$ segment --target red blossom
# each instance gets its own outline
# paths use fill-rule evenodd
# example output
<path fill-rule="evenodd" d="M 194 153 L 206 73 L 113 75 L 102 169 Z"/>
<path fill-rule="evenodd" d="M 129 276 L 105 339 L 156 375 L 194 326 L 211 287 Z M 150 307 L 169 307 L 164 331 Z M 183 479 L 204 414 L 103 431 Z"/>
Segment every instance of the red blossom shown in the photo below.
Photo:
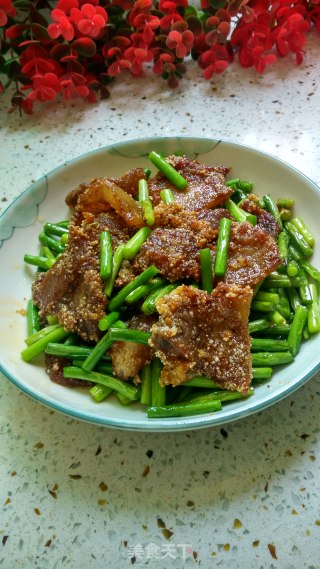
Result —
<path fill-rule="evenodd" d="M 177 58 L 183 58 L 189 53 L 193 46 L 194 40 L 194 35 L 189 29 L 181 33 L 174 30 L 169 33 L 166 43 L 167 47 L 172 50 L 175 51 Z"/>
<path fill-rule="evenodd" d="M 206 51 L 201 54 L 198 61 L 199 65 L 203 70 L 203 77 L 206 79 L 210 79 L 215 74 L 221 73 L 227 68 L 229 61 L 229 55 L 227 50 L 222 46 L 217 45 L 210 48 L 212 49 Z"/>
<path fill-rule="evenodd" d="M 27 100 L 34 101 L 42 102 L 49 101 L 55 99 L 56 95 L 60 90 L 60 83 L 58 78 L 56 74 L 50 72 L 43 74 L 38 74 L 34 75 L 33 79 L 32 88 L 31 92 L 27 95 Z"/>
<path fill-rule="evenodd" d="M 120 74 L 122 70 L 129 69 L 131 68 L 131 62 L 125 59 L 117 59 L 116 61 L 111 64 L 108 68 L 108 75 L 112 77 L 116 77 L 115 76 Z"/>
<path fill-rule="evenodd" d="M 282 57 L 288 54 L 290 50 L 296 54 L 297 63 L 299 64 L 303 61 L 302 49 L 306 42 L 305 33 L 310 29 L 310 25 L 300 14 L 296 13 L 289 16 L 281 26 L 279 26 L 273 30 L 273 35 L 278 53 Z"/>
<path fill-rule="evenodd" d="M 0 28 L 4 28 L 0 45 L 0 56 L 6 58 L 9 53 L 11 60 L 7 73 L 10 83 L 18 86 L 12 98 L 12 106 L 30 114 L 35 103 L 56 100 L 58 96 L 68 99 L 82 98 L 89 102 L 109 96 L 107 85 L 110 80 L 126 71 L 135 76 L 142 76 L 145 64 L 151 64 L 154 73 L 163 77 L 170 88 L 176 88 L 186 69 L 183 59 L 187 56 L 197 62 L 205 79 L 211 79 L 214 75 L 224 71 L 237 55 L 242 67 L 253 67 L 261 74 L 268 65 L 276 62 L 278 58 L 293 54 L 298 65 L 303 59 L 307 33 L 313 28 L 320 33 L 320 0 L 201 0 L 201 10 L 197 10 L 191 0 L 55 0 L 50 19 L 46 27 L 42 0 L 27 0 L 28 10 L 22 0 L 0 0 Z M 5 83 L 0 83 L 0 94 Z M 19 7 L 18 17 L 14 3 Z"/>
<path fill-rule="evenodd" d="M 143 63 L 152 61 L 153 57 L 152 52 L 148 50 L 141 47 L 136 47 L 132 46 L 125 50 L 124 55 L 127 60 L 131 62 L 131 66 L 130 70 L 133 75 L 138 76 L 143 76 Z"/>
<path fill-rule="evenodd" d="M 77 27 L 80 33 L 83 35 L 95 38 L 99 36 L 102 29 L 104 29 L 108 21 L 108 15 L 104 8 L 100 6 L 94 6 L 88 3 L 84 3 L 80 10 L 77 8 L 72 8 L 70 11 L 70 17 L 72 21 Z"/>
<path fill-rule="evenodd" d="M 188 6 L 188 0 L 160 0 L 159 5 L 159 10 L 167 14 L 172 13 L 176 11 L 178 7 L 182 7 L 187 8 Z"/>
<path fill-rule="evenodd" d="M 170 30 L 172 25 L 176 22 L 180 21 L 184 21 L 183 20 L 182 16 L 178 13 L 172 13 L 165 16 L 160 19 L 160 25 L 162 30 L 165 31 Z"/>
<path fill-rule="evenodd" d="M 56 3 L 56 8 L 61 10 L 62 11 L 67 15 L 70 14 L 71 9 L 73 8 L 77 8 L 79 7 L 79 3 L 78 0 L 58 0 L 57 5 Z"/>
<path fill-rule="evenodd" d="M 57 39 L 60 35 L 67 41 L 71 41 L 74 37 L 74 29 L 72 24 L 69 19 L 66 15 L 62 10 L 57 8 L 51 11 L 51 17 L 54 23 L 48 25 L 48 33 L 52 39 Z"/>
<path fill-rule="evenodd" d="M 157 59 L 155 61 L 153 68 L 153 72 L 156 74 L 161 74 L 165 71 L 169 73 L 171 73 L 175 71 L 175 66 L 173 63 L 174 58 L 172 54 L 168 53 L 161 53 Z"/>
<path fill-rule="evenodd" d="M 0 0 L 0 27 L 4 26 L 6 25 L 8 20 L 8 16 L 14 17 L 16 14 L 16 10 L 14 6 L 13 5 L 12 0 Z"/>
<path fill-rule="evenodd" d="M 60 83 L 63 96 L 65 100 L 75 99 L 81 97 L 87 99 L 90 97 L 90 90 L 88 86 L 86 77 L 79 73 L 71 72 L 61 76 Z"/>

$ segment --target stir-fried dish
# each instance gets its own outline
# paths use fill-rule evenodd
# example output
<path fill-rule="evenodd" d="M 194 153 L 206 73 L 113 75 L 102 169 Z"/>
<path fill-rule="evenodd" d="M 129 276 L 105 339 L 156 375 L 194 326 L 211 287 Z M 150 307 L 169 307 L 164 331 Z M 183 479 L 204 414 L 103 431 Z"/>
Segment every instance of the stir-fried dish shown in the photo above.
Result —
<path fill-rule="evenodd" d="M 257 382 L 270 379 L 274 366 L 293 363 L 302 342 L 320 330 L 318 295 L 320 273 L 309 261 L 314 249 L 314 240 L 303 220 L 295 214 L 293 200 L 284 197 L 275 202 L 269 194 L 260 196 L 255 193 L 251 182 L 230 178 L 229 167 L 207 165 L 180 155 L 166 157 L 151 151 L 150 159 L 157 168 L 156 175 L 143 168 L 134 168 L 119 178 L 98 178 L 82 184 L 67 195 L 66 202 L 71 212 L 70 220 L 45 224 L 43 232 L 39 236 L 41 247 L 39 256 L 25 255 L 25 261 L 38 267 L 28 308 L 28 330 L 27 347 L 21 354 L 26 362 L 44 353 L 46 369 L 52 381 L 67 386 L 87 386 L 96 401 L 101 401 L 113 393 L 123 405 L 139 400 L 147 409 L 149 417 L 166 417 L 218 411 L 224 402 L 249 397 L 253 392 Z"/>

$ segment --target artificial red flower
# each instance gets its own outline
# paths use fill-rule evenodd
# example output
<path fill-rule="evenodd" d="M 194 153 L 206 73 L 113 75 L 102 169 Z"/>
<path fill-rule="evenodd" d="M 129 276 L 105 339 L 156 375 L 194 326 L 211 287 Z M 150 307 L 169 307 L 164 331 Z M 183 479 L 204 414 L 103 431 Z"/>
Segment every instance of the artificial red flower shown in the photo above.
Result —
<path fill-rule="evenodd" d="M 193 46 L 194 40 L 194 35 L 189 29 L 181 33 L 174 30 L 169 33 L 166 43 L 167 47 L 175 52 L 177 57 L 181 59 L 185 57 L 189 53 Z"/>
<path fill-rule="evenodd" d="M 99 36 L 102 29 L 104 29 L 108 21 L 108 15 L 104 8 L 100 6 L 94 6 L 88 3 L 84 3 L 80 10 L 77 8 L 72 8 L 70 11 L 70 17 L 72 21 L 77 27 L 80 33 L 83 35 L 95 38 Z"/>
<path fill-rule="evenodd" d="M 176 67 L 173 63 L 174 58 L 172 54 L 168 53 L 161 53 L 157 59 L 155 61 L 153 68 L 153 72 L 156 74 L 161 74 L 165 71 L 169 73 L 170 73 L 174 72 Z"/>
<path fill-rule="evenodd" d="M 129 69 L 131 68 L 131 64 L 130 61 L 123 59 L 119 59 L 114 62 L 108 67 L 108 75 L 112 77 L 116 77 L 115 76 L 120 74 L 122 70 Z"/>
<path fill-rule="evenodd" d="M 16 14 L 16 10 L 12 2 L 12 0 L 0 0 L 0 27 L 5 26 L 8 20 L 8 16 L 14 17 Z"/>
<path fill-rule="evenodd" d="M 182 7 L 187 8 L 188 6 L 188 0 L 160 0 L 159 5 L 159 10 L 165 13 L 171 13 L 176 11 L 178 7 Z"/>
<path fill-rule="evenodd" d="M 70 72 L 61 77 L 60 82 L 61 87 L 64 99 L 68 100 L 73 99 L 80 97 L 86 98 L 89 94 L 89 89 L 87 85 L 87 80 L 83 75 L 74 72 Z"/>
<path fill-rule="evenodd" d="M 56 74 L 52 73 L 45 73 L 44 75 L 40 74 L 37 74 L 33 76 L 32 91 L 27 95 L 27 100 L 42 102 L 49 101 L 55 99 L 56 95 L 60 90 L 60 83 L 58 78 Z"/>
<path fill-rule="evenodd" d="M 306 42 L 305 33 L 310 29 L 310 23 L 303 18 L 301 14 L 297 13 L 290 15 L 281 26 L 278 26 L 273 32 L 273 38 L 274 36 L 277 50 L 280 56 L 285 56 L 290 51 L 295 52 L 297 63 L 299 64 L 303 61 L 302 48 Z"/>
<path fill-rule="evenodd" d="M 131 62 L 131 66 L 130 70 L 133 75 L 138 76 L 143 76 L 143 63 L 152 61 L 153 57 L 152 52 L 144 48 L 132 46 L 125 50 L 124 54 L 125 58 Z"/>
<path fill-rule="evenodd" d="M 56 8 L 61 10 L 66 14 L 70 14 L 71 9 L 73 8 L 77 8 L 79 7 L 79 3 L 78 0 L 58 0 L 57 5 L 56 3 Z"/>
<path fill-rule="evenodd" d="M 223 72 L 227 67 L 229 63 L 229 55 L 227 49 L 223 46 L 216 45 L 210 48 L 212 49 L 206 51 L 201 54 L 198 61 L 199 65 L 203 70 L 203 77 L 206 79 L 210 79 L 215 74 Z"/>
<path fill-rule="evenodd" d="M 71 41 L 74 37 L 74 30 L 73 26 L 65 12 L 62 10 L 57 8 L 51 11 L 51 17 L 54 23 L 48 25 L 48 33 L 51 38 L 56 39 L 61 35 L 66 41 Z"/>
<path fill-rule="evenodd" d="M 182 16 L 178 13 L 172 13 L 165 16 L 163 16 L 160 20 L 160 25 L 162 30 L 165 31 L 169 30 L 175 22 L 182 21 L 184 21 L 183 20 Z"/>

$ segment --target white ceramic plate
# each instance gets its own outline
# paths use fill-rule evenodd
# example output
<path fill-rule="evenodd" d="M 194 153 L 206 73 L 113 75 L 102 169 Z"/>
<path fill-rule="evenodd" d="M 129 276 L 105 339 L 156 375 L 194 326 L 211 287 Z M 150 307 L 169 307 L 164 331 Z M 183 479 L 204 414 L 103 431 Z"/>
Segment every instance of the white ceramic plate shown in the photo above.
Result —
<path fill-rule="evenodd" d="M 208 164 L 224 164 L 232 167 L 231 176 L 254 181 L 255 191 L 259 194 L 271 193 L 276 198 L 284 196 L 296 199 L 296 210 L 303 218 L 316 236 L 320 217 L 320 192 L 315 184 L 295 169 L 274 157 L 247 147 L 227 142 L 200 138 L 151 138 L 117 144 L 94 151 L 64 164 L 36 182 L 17 198 L 0 219 L 0 263 L 2 274 L 0 289 L 0 315 L 1 323 L 0 340 L 1 370 L 16 386 L 36 400 L 56 410 L 79 419 L 102 425 L 123 429 L 153 431 L 172 431 L 193 429 L 221 424 L 244 417 L 261 410 L 277 402 L 297 389 L 313 376 L 320 367 L 320 334 L 303 345 L 294 363 L 289 366 L 277 369 L 271 381 L 257 386 L 252 398 L 227 405 L 219 412 L 185 418 L 163 419 L 148 419 L 145 410 L 139 405 L 121 406 L 113 397 L 99 404 L 95 403 L 85 389 L 72 389 L 52 383 L 46 374 L 42 363 L 24 363 L 20 356 L 26 333 L 26 319 L 21 313 L 29 296 L 34 270 L 23 263 L 23 253 L 38 254 L 38 237 L 44 221 L 54 222 L 66 218 L 69 214 L 64 202 L 65 195 L 80 183 L 101 176 L 118 176 L 134 166 L 151 167 L 146 155 L 152 150 L 169 154 L 179 150 Z M 320 267 L 320 246 L 317 245 L 312 263 Z"/>

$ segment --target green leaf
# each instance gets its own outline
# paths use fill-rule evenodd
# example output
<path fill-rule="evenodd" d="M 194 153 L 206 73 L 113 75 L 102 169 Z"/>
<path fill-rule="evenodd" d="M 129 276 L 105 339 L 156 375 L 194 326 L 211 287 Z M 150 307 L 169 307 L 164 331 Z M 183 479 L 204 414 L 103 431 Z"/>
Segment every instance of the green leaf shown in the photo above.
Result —
<path fill-rule="evenodd" d="M 15 8 L 17 8 L 20 10 L 27 10 L 31 7 L 32 7 L 34 3 L 32 1 L 28 0 L 15 0 L 13 3 Z"/>
<path fill-rule="evenodd" d="M 33 23 L 31 26 L 32 31 L 37 38 L 37 39 L 44 40 L 52 41 L 47 31 L 46 27 L 36 23 Z"/>
<path fill-rule="evenodd" d="M 79 54 L 84 56 L 87 57 L 93 57 L 96 53 L 96 45 L 94 41 L 90 38 L 84 37 L 82 38 L 76 39 L 72 44 L 72 48 L 76 50 Z"/>
<path fill-rule="evenodd" d="M 216 9 L 220 9 L 225 7 L 227 3 L 227 0 L 209 0 L 211 6 Z"/>

